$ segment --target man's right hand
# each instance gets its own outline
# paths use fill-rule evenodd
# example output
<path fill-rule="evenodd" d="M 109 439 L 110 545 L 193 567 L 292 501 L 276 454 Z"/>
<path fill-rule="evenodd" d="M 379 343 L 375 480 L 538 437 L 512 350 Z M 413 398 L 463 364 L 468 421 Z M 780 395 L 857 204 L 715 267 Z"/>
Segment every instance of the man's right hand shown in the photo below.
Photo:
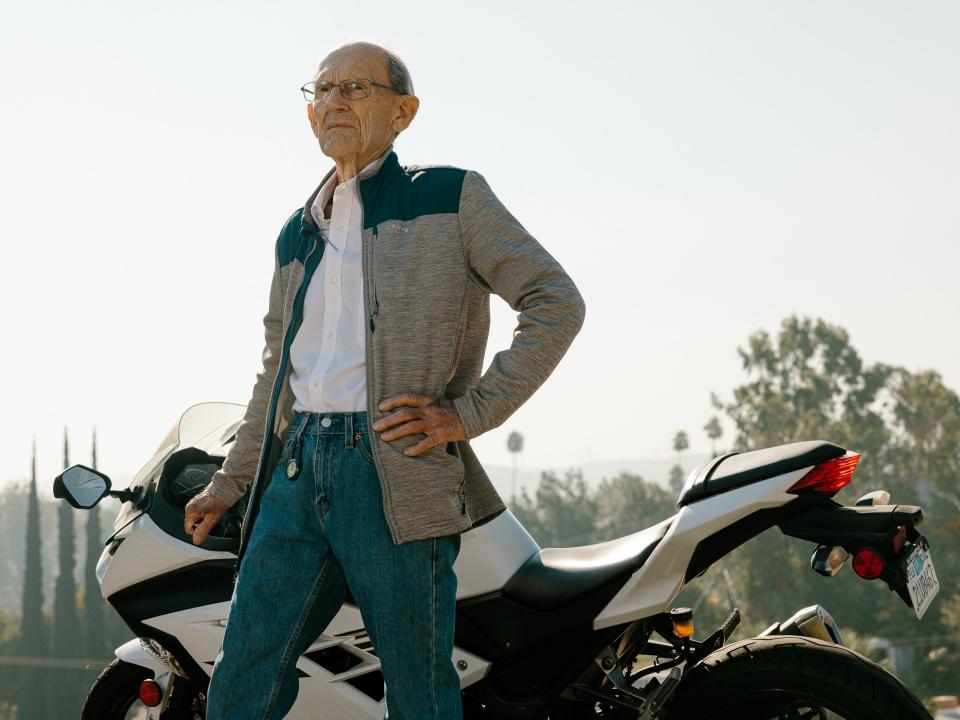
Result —
<path fill-rule="evenodd" d="M 186 533 L 192 535 L 193 544 L 199 545 L 206 539 L 212 529 L 232 506 L 209 493 L 205 489 L 190 500 L 185 507 L 185 514 L 184 529 Z"/>

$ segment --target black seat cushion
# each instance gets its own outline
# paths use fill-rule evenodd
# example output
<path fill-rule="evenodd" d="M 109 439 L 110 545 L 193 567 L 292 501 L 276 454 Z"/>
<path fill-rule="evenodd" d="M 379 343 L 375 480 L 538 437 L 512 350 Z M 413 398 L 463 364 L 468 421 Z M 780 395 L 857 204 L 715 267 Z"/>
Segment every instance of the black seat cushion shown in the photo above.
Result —
<path fill-rule="evenodd" d="M 679 507 L 743 486 L 839 457 L 847 452 L 844 448 L 825 441 L 805 441 L 742 453 L 733 453 L 716 458 L 702 466 L 689 477 L 678 501 Z"/>
<path fill-rule="evenodd" d="M 509 600 L 536 610 L 553 610 L 579 599 L 608 584 L 625 577 L 640 567 L 667 532 L 674 519 L 670 518 L 645 530 L 620 538 L 587 546 L 542 549 L 526 561 L 505 584 L 501 594 Z"/>

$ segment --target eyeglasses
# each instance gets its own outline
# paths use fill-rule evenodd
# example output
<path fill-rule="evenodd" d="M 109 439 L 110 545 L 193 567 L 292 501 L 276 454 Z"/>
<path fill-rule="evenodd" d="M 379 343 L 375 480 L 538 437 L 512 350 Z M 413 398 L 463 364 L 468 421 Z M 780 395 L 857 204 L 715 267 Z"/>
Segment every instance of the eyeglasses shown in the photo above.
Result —
<path fill-rule="evenodd" d="M 399 90 L 391 86 L 379 83 L 362 78 L 344 80 L 338 83 L 334 83 L 327 81 L 312 81 L 305 84 L 300 88 L 307 102 L 327 102 L 334 87 L 339 87 L 342 97 L 351 100 L 356 100 L 368 97 L 372 91 L 373 86 L 380 87 L 401 94 Z"/>

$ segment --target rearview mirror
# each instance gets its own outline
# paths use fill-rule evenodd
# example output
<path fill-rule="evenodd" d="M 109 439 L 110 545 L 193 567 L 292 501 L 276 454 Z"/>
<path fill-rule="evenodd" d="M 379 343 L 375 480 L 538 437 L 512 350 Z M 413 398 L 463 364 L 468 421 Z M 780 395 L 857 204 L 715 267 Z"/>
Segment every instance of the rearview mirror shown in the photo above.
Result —
<path fill-rule="evenodd" d="M 109 494 L 111 482 L 107 476 L 91 468 L 81 465 L 73 465 L 54 479 L 53 493 L 55 497 L 64 499 L 72 506 L 79 509 L 88 509 L 94 507 L 101 499 Z"/>

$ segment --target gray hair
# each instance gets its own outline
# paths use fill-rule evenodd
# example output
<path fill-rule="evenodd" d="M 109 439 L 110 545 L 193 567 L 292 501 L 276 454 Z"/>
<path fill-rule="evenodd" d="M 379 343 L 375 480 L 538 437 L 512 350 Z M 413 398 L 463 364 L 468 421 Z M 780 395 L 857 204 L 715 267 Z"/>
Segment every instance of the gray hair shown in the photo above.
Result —
<path fill-rule="evenodd" d="M 391 85 L 403 94 L 410 95 L 414 95 L 414 90 L 411 76 L 407 67 L 400 57 L 388 50 L 384 49 L 387 62 L 387 70 Z"/>

